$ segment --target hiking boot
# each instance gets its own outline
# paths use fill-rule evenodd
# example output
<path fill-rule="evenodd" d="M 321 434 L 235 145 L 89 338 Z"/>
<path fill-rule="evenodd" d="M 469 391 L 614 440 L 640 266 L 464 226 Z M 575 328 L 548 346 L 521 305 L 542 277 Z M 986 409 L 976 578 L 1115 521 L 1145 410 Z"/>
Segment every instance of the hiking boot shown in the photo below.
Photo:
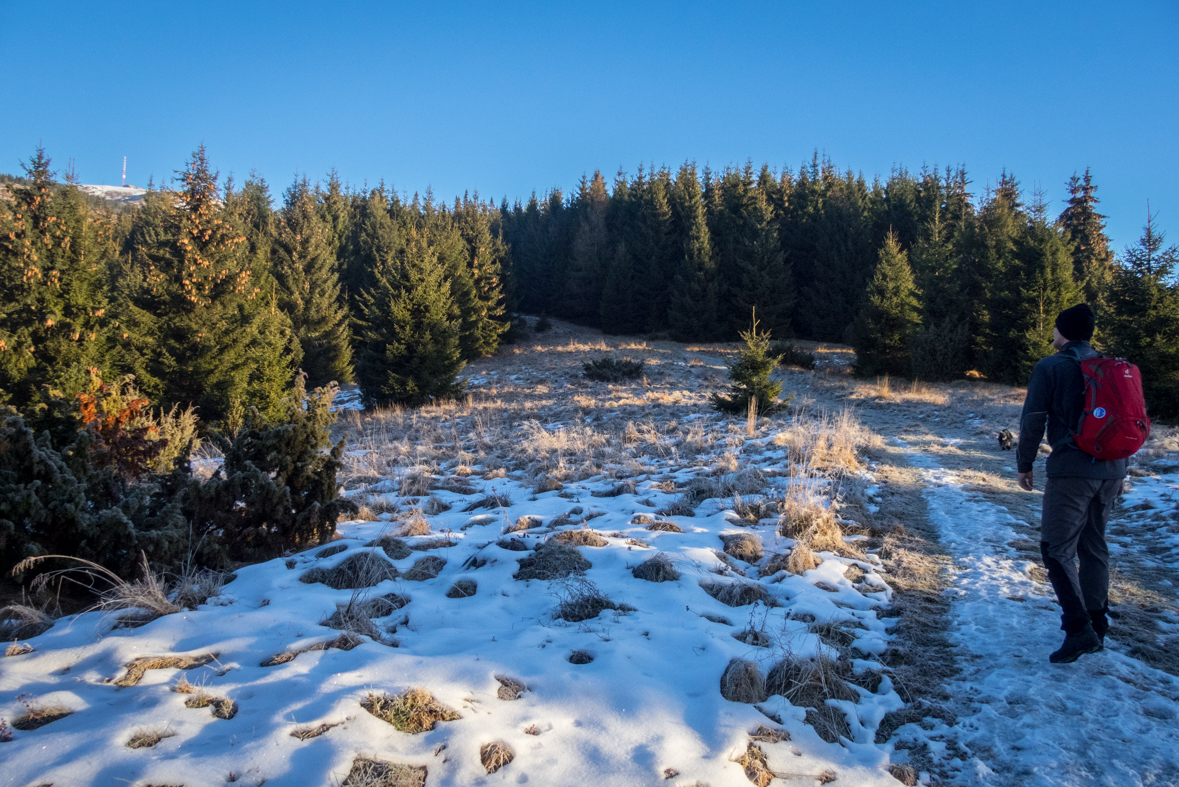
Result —
<path fill-rule="evenodd" d="M 1071 663 L 1077 660 L 1080 656 L 1100 651 L 1103 647 L 1101 639 L 1095 632 L 1091 626 L 1086 626 L 1081 632 L 1068 633 L 1060 649 L 1050 654 L 1049 661 L 1055 664 Z"/>
<path fill-rule="evenodd" d="M 1104 641 L 1110 626 L 1107 616 L 1108 609 L 1102 609 L 1100 610 L 1090 610 L 1091 625 L 1101 644 L 1101 649 L 1104 649 Z"/>

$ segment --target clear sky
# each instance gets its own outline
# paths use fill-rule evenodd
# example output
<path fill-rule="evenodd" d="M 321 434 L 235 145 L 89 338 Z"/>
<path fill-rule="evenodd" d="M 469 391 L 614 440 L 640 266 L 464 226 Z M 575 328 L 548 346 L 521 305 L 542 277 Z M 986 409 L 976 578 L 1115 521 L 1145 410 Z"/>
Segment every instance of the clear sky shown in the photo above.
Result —
<path fill-rule="evenodd" d="M 1179 13 L 1177 0 L 1094 2 L 682 2 L 315 2 L 45 2 L 0 0 L 5 75 L 0 88 L 0 171 L 16 174 L 40 141 L 58 166 L 72 158 L 83 183 L 119 184 L 124 155 L 130 184 L 169 177 L 203 141 L 215 168 L 240 180 L 254 168 L 269 181 L 276 198 L 298 172 L 318 179 L 333 167 L 352 185 L 391 182 L 399 192 L 432 191 L 446 200 L 466 190 L 510 201 L 557 185 L 568 191 L 584 173 L 634 171 L 642 161 L 675 166 L 689 158 L 716 168 L 749 160 L 796 168 L 817 149 L 841 167 L 884 176 L 895 166 L 965 164 L 977 195 L 1006 167 L 1029 192 L 1042 188 L 1054 214 L 1064 205 L 1068 176 L 1091 166 L 1116 250 L 1136 239 L 1149 205 L 1172 241 L 1179 241 Z"/>

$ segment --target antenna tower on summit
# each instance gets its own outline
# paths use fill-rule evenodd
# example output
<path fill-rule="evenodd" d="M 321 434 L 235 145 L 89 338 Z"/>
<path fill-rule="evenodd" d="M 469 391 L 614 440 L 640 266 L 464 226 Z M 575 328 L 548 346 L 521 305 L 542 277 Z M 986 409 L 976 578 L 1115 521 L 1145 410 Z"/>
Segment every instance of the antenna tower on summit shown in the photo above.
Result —
<path fill-rule="evenodd" d="M 124 156 L 123 166 L 122 179 L 122 184 L 125 188 L 126 182 L 126 156 Z"/>

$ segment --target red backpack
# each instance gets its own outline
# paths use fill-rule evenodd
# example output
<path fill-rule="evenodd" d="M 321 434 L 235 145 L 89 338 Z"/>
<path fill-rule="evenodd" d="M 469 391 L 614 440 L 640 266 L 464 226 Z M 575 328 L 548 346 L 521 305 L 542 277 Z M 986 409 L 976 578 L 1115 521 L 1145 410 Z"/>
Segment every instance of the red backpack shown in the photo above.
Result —
<path fill-rule="evenodd" d="M 1106 460 L 1125 459 L 1137 452 L 1149 437 L 1152 423 L 1147 415 L 1139 367 L 1123 359 L 1098 355 L 1084 360 L 1078 359 L 1085 383 L 1083 412 L 1071 437 L 1078 448 L 1096 458 Z"/>

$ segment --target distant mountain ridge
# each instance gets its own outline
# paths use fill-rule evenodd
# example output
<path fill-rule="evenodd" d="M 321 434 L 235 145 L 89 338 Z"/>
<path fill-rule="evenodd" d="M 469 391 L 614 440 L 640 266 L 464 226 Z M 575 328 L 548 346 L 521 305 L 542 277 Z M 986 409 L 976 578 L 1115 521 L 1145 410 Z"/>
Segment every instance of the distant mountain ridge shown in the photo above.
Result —
<path fill-rule="evenodd" d="M 91 185 L 78 185 L 79 190 L 86 194 L 119 204 L 126 205 L 138 203 L 142 201 L 147 190 L 142 188 L 127 186 Z"/>

